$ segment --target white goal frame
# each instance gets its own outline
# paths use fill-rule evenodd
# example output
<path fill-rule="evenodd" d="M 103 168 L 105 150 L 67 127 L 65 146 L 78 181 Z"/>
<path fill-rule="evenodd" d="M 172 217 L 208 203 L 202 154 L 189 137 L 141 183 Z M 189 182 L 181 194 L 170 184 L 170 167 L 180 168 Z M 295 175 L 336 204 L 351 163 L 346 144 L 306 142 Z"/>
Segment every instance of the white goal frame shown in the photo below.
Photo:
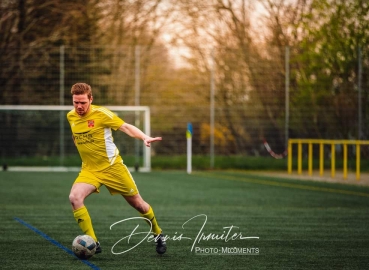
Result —
<path fill-rule="evenodd" d="M 21 111 L 19 110 L 28 111 L 69 111 L 73 109 L 73 106 L 61 105 L 0 105 L 0 111 Z M 150 108 L 147 106 L 107 106 L 109 105 L 103 107 L 105 107 L 114 112 L 114 111 L 119 112 L 119 111 L 126 112 L 138 112 L 140 111 L 144 113 L 143 131 L 146 135 L 151 136 L 150 115 Z M 81 167 L 75 167 L 57 166 L 47 167 L 35 166 L 31 167 L 25 166 L 11 166 L 7 169 L 10 171 L 79 171 Z M 143 146 L 143 166 L 139 168 L 140 172 L 151 172 L 151 148 Z M 60 130 L 61 134 L 60 139 L 60 146 L 62 150 L 64 147 L 64 132 L 65 114 L 63 114 L 60 119 Z M 137 169 L 129 167 L 129 171 L 133 171 Z M 60 154 L 64 155 L 63 149 Z"/>

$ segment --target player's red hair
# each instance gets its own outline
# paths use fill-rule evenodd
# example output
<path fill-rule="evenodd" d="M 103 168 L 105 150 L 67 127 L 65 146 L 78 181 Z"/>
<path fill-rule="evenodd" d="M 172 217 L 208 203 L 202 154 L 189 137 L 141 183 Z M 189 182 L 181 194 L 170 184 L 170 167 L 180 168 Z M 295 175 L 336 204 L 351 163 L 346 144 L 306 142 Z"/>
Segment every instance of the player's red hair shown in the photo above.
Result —
<path fill-rule="evenodd" d="M 74 95 L 80 95 L 87 94 L 88 98 L 90 99 L 92 95 L 92 91 L 91 86 L 85 83 L 77 83 L 73 85 L 71 89 L 71 94 Z"/>

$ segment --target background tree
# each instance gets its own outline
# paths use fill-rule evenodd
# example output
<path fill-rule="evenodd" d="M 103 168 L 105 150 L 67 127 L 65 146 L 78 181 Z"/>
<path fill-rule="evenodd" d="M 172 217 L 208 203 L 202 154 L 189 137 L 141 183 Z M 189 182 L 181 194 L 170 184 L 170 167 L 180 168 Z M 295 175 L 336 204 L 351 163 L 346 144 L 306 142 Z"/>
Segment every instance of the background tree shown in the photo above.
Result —
<path fill-rule="evenodd" d="M 43 104 L 59 104 L 59 82 L 60 78 L 59 65 L 60 54 L 59 45 L 64 44 L 76 45 L 77 44 L 87 46 L 93 39 L 92 35 L 98 32 L 94 28 L 95 20 L 88 17 L 90 7 L 94 7 L 92 1 L 79 2 L 54 0 L 50 1 L 34 0 L 20 0 L 18 1 L 2 1 L 0 5 L 1 25 L 0 32 L 0 60 L 2 64 L 0 69 L 1 93 L 1 103 L 14 105 Z M 58 138 L 60 133 L 56 130 L 49 130 L 47 126 L 40 125 L 35 128 L 32 123 L 36 116 L 30 113 L 26 117 L 15 114 L 2 115 L 5 124 L 1 136 L 1 141 L 8 141 L 13 143 L 4 145 L 1 147 L 2 155 L 13 156 L 20 156 L 36 153 L 40 155 L 55 155 L 59 150 L 58 141 L 54 140 L 52 145 L 45 147 L 40 139 L 30 147 L 29 140 L 34 137 L 37 130 L 46 130 L 48 135 L 54 138 Z M 81 67 L 79 63 L 75 63 L 75 67 Z M 14 141 L 17 141 L 17 147 L 14 146 Z"/>
<path fill-rule="evenodd" d="M 0 60 L 2 64 L 0 71 L 1 94 L 1 104 L 59 104 L 60 46 L 65 45 L 65 89 L 77 81 L 87 81 L 94 86 L 96 102 L 102 104 L 135 105 L 135 83 L 136 48 L 140 48 L 140 104 L 150 106 L 155 120 L 153 127 L 173 140 L 160 149 L 165 152 L 183 152 L 185 145 L 184 138 L 186 122 L 192 122 L 199 139 L 193 143 L 197 153 L 209 153 L 210 84 L 211 72 L 215 71 L 214 81 L 216 86 L 216 133 L 217 151 L 222 154 L 247 153 L 258 153 L 263 138 L 267 139 L 277 152 L 285 150 L 285 46 L 291 47 L 290 76 L 290 137 L 329 138 L 357 138 L 358 92 L 358 47 L 362 54 L 362 69 L 363 139 L 369 135 L 367 112 L 369 64 L 368 60 L 368 1 L 354 0 L 262 0 L 258 1 L 234 0 L 213 0 L 209 1 L 181 0 L 164 1 L 160 0 L 126 1 L 121 0 L 63 1 L 22 0 L 14 1 L 0 2 Z M 261 3 L 263 16 L 257 13 Z M 65 90 L 65 100 L 70 97 Z M 179 48 L 175 54 L 173 48 Z"/>
<path fill-rule="evenodd" d="M 60 54 L 59 45 L 89 45 L 99 33 L 96 25 L 95 10 L 90 10 L 97 1 L 77 1 L 64 1 L 54 0 L 50 1 L 34 0 L 21 0 L 17 1 L 6 1 L 0 6 L 1 18 L 1 34 L 0 42 L 1 54 L 0 59 L 4 66 L 1 70 L 2 102 L 14 104 L 26 104 L 37 103 L 42 104 L 59 103 L 59 60 Z"/>
<path fill-rule="evenodd" d="M 305 103 L 310 109 L 302 111 L 304 106 L 298 105 L 301 118 L 308 111 L 313 112 L 311 124 L 304 129 L 307 136 L 314 137 L 332 138 L 333 133 L 335 138 L 358 138 L 357 130 L 358 102 L 357 90 L 358 78 L 358 48 L 363 52 L 363 60 L 367 55 L 368 43 L 367 39 L 369 22 L 366 18 L 369 14 L 369 5 L 363 1 L 357 0 L 343 1 L 327 1 L 311 1 L 312 12 L 305 15 L 300 26 L 306 30 L 307 34 L 302 41 L 303 50 L 296 57 L 300 65 L 296 75 L 298 79 L 298 87 L 294 102 L 298 102 L 309 97 L 309 104 Z M 364 62 L 363 82 L 367 87 L 368 77 L 368 64 Z M 364 91 L 363 99 L 364 109 L 367 105 L 367 91 Z M 311 107 L 316 108 L 312 111 Z"/>

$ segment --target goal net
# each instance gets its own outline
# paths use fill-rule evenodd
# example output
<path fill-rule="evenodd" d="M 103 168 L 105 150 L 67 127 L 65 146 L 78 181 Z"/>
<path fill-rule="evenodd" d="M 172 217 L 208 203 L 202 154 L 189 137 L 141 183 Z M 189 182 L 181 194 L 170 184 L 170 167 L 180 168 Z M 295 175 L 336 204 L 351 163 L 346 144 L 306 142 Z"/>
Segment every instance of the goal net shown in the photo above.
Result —
<path fill-rule="evenodd" d="M 80 169 L 81 164 L 81 160 L 77 150 L 73 142 L 70 127 L 66 117 L 67 112 L 74 108 L 71 106 L 48 106 L 0 105 L 0 124 L 1 128 L 0 139 L 0 158 L 3 169 L 12 170 L 37 171 L 76 171 Z M 114 142 L 118 148 L 125 163 L 130 170 L 136 170 L 146 172 L 151 171 L 151 157 L 150 148 L 146 147 L 142 141 L 133 138 L 119 131 L 113 132 Z M 105 106 L 115 113 L 126 122 L 135 125 L 145 133 L 150 136 L 150 112 L 149 107 L 143 106 Z"/>

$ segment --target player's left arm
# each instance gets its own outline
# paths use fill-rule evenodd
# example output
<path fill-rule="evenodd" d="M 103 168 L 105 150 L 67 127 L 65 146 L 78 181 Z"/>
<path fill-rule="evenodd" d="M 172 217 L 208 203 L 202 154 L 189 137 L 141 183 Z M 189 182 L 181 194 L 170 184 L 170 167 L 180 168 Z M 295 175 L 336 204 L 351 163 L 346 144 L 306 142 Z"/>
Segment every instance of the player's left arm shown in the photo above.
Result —
<path fill-rule="evenodd" d="M 144 142 L 147 147 L 150 147 L 151 142 L 160 141 L 162 140 L 162 137 L 151 137 L 147 135 L 139 129 L 131 124 L 125 123 L 121 126 L 120 126 L 119 130 L 134 138 L 140 139 L 144 141 Z"/>

